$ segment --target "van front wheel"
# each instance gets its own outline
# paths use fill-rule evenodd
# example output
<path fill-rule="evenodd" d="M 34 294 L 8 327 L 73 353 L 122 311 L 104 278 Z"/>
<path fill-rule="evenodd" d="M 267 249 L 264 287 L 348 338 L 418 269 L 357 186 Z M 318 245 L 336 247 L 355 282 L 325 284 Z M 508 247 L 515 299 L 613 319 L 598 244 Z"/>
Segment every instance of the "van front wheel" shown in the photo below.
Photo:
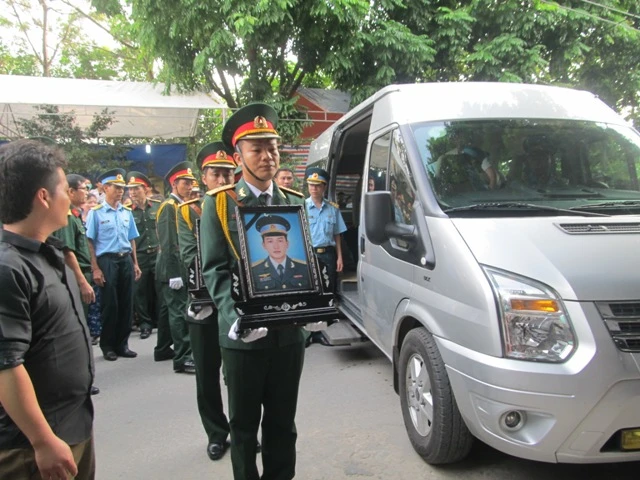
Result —
<path fill-rule="evenodd" d="M 444 464 L 457 462 L 466 457 L 472 445 L 473 437 L 467 428 L 461 416 L 453 395 L 444 363 L 431 334 L 421 327 L 408 332 L 402 345 L 399 361 L 400 399 L 405 426 L 414 449 L 428 464 Z"/>

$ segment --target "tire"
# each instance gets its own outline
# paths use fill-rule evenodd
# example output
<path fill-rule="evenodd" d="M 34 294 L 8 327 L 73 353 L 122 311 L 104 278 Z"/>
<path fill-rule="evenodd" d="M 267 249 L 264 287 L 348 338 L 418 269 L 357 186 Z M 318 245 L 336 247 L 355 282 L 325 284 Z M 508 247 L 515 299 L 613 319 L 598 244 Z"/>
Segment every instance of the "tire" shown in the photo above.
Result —
<path fill-rule="evenodd" d="M 416 452 L 429 464 L 445 464 L 458 462 L 467 456 L 473 443 L 473 437 L 466 426 L 458 409 L 449 381 L 445 366 L 432 335 L 423 328 L 416 328 L 408 333 L 402 345 L 398 367 L 401 408 L 405 425 L 409 438 Z"/>

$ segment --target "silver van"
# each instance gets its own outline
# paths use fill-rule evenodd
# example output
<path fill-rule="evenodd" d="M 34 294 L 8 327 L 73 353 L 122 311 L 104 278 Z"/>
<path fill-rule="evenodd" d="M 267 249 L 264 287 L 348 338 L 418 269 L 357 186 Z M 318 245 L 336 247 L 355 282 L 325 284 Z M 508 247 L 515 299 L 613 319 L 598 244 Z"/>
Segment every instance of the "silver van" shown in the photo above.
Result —
<path fill-rule="evenodd" d="M 541 461 L 582 463 L 640 461 L 640 135 L 593 94 L 564 88 L 504 83 L 442 83 L 388 86 L 345 115 L 312 144 L 308 163 L 330 171 L 329 198 L 339 201 L 348 229 L 343 238 L 349 259 L 337 285 L 339 310 L 394 363 L 394 378 L 408 435 L 416 451 L 430 464 L 452 463 L 466 457 L 474 437 L 510 455 Z"/>

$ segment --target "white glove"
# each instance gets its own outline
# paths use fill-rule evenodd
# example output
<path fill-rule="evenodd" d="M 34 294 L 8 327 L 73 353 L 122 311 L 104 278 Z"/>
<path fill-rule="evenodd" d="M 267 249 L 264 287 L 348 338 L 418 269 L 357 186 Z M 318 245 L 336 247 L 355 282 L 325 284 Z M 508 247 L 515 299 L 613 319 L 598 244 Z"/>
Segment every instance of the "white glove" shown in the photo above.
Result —
<path fill-rule="evenodd" d="M 310 332 L 316 332 L 320 331 L 325 330 L 329 327 L 326 321 L 322 321 L 320 322 L 316 322 L 304 325 L 304 329 Z"/>
<path fill-rule="evenodd" d="M 182 279 L 181 277 L 177 277 L 175 278 L 171 278 L 169 281 L 169 286 L 171 289 L 178 290 L 182 288 L 184 284 Z"/>
<path fill-rule="evenodd" d="M 189 306 L 187 313 L 189 317 L 194 319 L 197 320 L 202 320 L 208 317 L 213 313 L 213 309 L 212 307 L 207 305 L 207 306 L 202 307 L 202 309 L 197 313 L 193 311 L 191 306 Z"/>
<path fill-rule="evenodd" d="M 255 329 L 250 329 L 246 330 L 241 333 L 239 327 L 240 319 L 236 319 L 233 325 L 232 325 L 228 334 L 228 337 L 233 340 L 241 340 L 246 343 L 252 342 L 264 337 L 268 334 L 268 330 L 266 327 L 262 327 Z"/>

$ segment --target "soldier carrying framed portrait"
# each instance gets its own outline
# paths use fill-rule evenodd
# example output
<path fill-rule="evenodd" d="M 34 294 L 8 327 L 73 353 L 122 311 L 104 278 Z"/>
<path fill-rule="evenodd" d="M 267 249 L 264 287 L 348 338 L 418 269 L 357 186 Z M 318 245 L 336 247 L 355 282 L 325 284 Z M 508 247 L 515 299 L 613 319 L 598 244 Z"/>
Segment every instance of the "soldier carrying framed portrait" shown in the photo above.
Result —
<path fill-rule="evenodd" d="M 297 325 L 322 321 L 330 322 L 339 318 L 327 275 L 322 273 L 312 248 L 303 205 L 288 206 L 236 207 L 236 215 L 241 253 L 237 271 L 232 273 L 232 292 L 242 328 L 249 328 Z"/>

